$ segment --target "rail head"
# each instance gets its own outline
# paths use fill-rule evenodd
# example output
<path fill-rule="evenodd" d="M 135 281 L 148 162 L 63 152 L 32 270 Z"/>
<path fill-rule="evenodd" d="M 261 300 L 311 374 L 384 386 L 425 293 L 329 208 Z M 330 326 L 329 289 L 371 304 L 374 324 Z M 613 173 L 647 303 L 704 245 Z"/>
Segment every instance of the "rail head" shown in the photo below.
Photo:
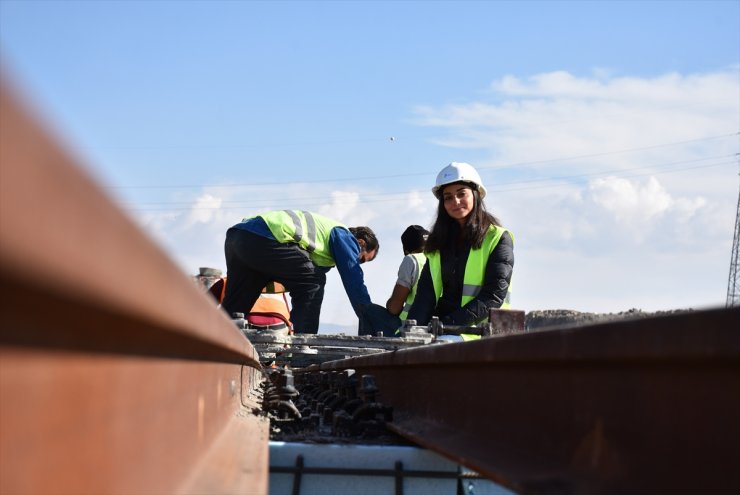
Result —
<path fill-rule="evenodd" d="M 262 369 L 253 346 L 220 309 L 117 207 L 21 101 L 16 91 L 2 78 L 0 98 L 0 493 L 169 493 L 234 492 L 267 493 L 267 420 L 257 412 Z"/>
<path fill-rule="evenodd" d="M 54 295 L 68 302 L 75 301 L 117 318 L 132 315 L 148 324 L 185 339 L 207 343 L 233 354 L 234 359 L 260 366 L 254 349 L 223 312 L 217 311 L 212 301 L 199 291 L 186 274 L 115 205 L 102 190 L 76 163 L 70 152 L 60 145 L 21 102 L 17 93 L 3 79 L 0 88 L 0 198 L 0 274 L 8 292 L 28 290 Z M 49 327 L 59 320 L 56 314 L 46 311 L 43 298 L 29 302 L 28 318 L 48 317 Z M 54 332 L 48 332 L 47 338 L 54 339 Z"/>
<path fill-rule="evenodd" d="M 328 362 L 301 370 L 301 374 L 324 373 L 330 376 L 341 370 L 352 369 L 357 376 L 372 375 L 378 402 L 394 410 L 388 428 L 416 443 L 447 457 L 521 493 L 737 493 L 740 489 L 740 430 L 736 426 L 740 411 L 740 308 L 724 308 L 577 327 L 568 327 L 459 343 L 438 344 Z"/>

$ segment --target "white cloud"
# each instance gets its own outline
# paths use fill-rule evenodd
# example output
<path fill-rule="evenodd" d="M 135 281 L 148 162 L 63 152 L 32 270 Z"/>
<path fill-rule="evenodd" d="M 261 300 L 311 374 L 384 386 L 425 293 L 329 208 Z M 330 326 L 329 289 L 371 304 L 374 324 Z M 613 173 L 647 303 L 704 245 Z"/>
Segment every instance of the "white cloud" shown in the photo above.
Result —
<path fill-rule="evenodd" d="M 222 204 L 223 200 L 220 198 L 208 193 L 204 193 L 195 200 L 195 202 L 190 209 L 186 223 L 188 227 L 198 224 L 202 224 L 210 222 L 220 213 L 219 210 Z"/>
<path fill-rule="evenodd" d="M 626 179 L 615 177 L 594 179 L 589 186 L 593 201 L 615 217 L 618 222 L 629 223 L 637 227 L 666 212 L 673 205 L 673 200 L 655 177 L 650 177 L 647 182 L 642 184 Z"/>
<path fill-rule="evenodd" d="M 653 78 L 580 78 L 562 71 L 536 75 L 525 79 L 507 76 L 492 83 L 490 101 L 476 101 L 461 105 L 421 106 L 416 109 L 418 125 L 439 127 L 449 130 L 448 136 L 436 142 L 441 145 L 458 148 L 474 148 L 488 150 L 495 160 L 480 165 L 524 162 L 607 152 L 712 136 L 737 132 L 738 98 L 738 73 L 734 69 L 710 74 L 687 75 L 669 74 Z M 599 162 L 603 168 L 619 163 L 621 156 L 604 157 Z M 662 149 L 662 157 L 670 158 L 669 150 Z M 576 169 L 586 164 L 568 164 Z M 589 163 L 590 171 L 599 164 Z M 729 143 L 723 142 L 725 151 Z"/>
<path fill-rule="evenodd" d="M 691 220 L 709 204 L 706 199 L 702 197 L 697 197 L 695 198 L 680 198 L 674 201 L 674 209 L 679 215 L 678 217 L 681 222 L 687 222 Z"/>
<path fill-rule="evenodd" d="M 523 79 L 508 75 L 490 85 L 493 92 L 510 97 L 530 97 L 538 99 L 547 98 L 560 100 L 587 101 L 599 100 L 609 102 L 624 102 L 629 105 L 638 105 L 661 106 L 664 102 L 672 105 L 688 97 L 684 103 L 707 102 L 717 102 L 736 90 L 737 80 L 736 68 L 730 68 L 726 71 L 708 74 L 699 74 L 684 76 L 677 73 L 671 73 L 652 78 L 622 77 L 611 78 L 604 72 L 597 72 L 596 78 L 580 78 L 563 71 L 539 74 Z"/>
<path fill-rule="evenodd" d="M 332 199 L 331 203 L 321 206 L 318 212 L 323 215 L 347 224 L 356 225 L 363 225 L 365 219 L 368 215 L 358 214 L 358 205 L 360 197 L 359 193 L 355 191 L 333 191 L 329 194 Z"/>

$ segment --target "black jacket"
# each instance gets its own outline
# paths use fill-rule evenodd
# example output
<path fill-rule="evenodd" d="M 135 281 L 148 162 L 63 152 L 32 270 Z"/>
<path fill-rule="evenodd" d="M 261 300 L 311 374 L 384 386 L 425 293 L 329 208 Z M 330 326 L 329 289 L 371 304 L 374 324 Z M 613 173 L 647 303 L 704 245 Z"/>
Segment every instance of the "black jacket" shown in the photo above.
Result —
<path fill-rule="evenodd" d="M 429 263 L 425 265 L 418 284 L 416 296 L 407 318 L 416 320 L 417 325 L 427 325 L 433 316 L 438 316 L 443 324 L 462 325 L 472 325 L 487 317 L 491 308 L 500 308 L 504 301 L 511 281 L 514 262 L 513 241 L 508 232 L 504 233 L 489 257 L 483 284 L 477 297 L 460 308 L 465 267 L 470 251 L 469 244 L 457 250 L 450 248 L 441 250 L 443 295 L 437 303 Z"/>

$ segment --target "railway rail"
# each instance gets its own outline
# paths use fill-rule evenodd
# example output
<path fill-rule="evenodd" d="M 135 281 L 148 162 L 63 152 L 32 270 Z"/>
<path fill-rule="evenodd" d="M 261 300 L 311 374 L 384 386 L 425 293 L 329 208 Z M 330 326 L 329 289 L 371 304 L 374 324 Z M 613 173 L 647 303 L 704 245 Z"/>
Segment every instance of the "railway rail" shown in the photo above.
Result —
<path fill-rule="evenodd" d="M 434 345 L 328 362 L 293 371 L 299 384 L 302 375 L 352 370 L 359 376 L 372 376 L 378 388 L 378 401 L 394 408 L 389 428 L 407 439 L 446 456 L 519 493 L 740 493 L 740 308 L 701 311 L 576 327 L 563 327 L 529 333 L 490 338 L 472 342 Z"/>
<path fill-rule="evenodd" d="M 262 372 L 256 351 L 227 317 L 127 218 L 75 164 L 72 158 L 3 83 L 0 96 L 0 494 L 79 493 L 268 493 L 268 420 L 252 411 L 259 408 L 257 393 Z"/>

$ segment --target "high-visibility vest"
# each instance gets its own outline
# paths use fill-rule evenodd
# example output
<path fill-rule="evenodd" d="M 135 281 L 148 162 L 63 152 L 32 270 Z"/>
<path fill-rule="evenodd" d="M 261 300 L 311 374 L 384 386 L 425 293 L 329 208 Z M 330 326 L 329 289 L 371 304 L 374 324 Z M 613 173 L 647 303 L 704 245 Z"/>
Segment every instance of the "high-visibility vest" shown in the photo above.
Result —
<path fill-rule="evenodd" d="M 223 301 L 225 294 L 227 281 L 227 277 L 222 277 L 212 285 L 209 291 L 220 305 Z M 269 294 L 278 294 L 287 292 L 283 285 L 275 281 L 271 281 L 263 288 L 262 293 Z"/>
<path fill-rule="evenodd" d="M 471 249 L 466 264 L 463 282 L 463 288 L 460 306 L 462 307 L 476 297 L 480 291 L 484 281 L 488 259 L 500 240 L 504 232 L 508 232 L 513 242 L 514 236 L 508 229 L 491 225 L 480 248 Z M 427 254 L 436 300 L 438 302 L 442 294 L 443 288 L 441 264 L 441 256 L 439 250 Z M 510 309 L 511 287 L 510 283 L 501 309 Z M 464 340 L 480 339 L 480 335 L 466 334 L 460 334 Z M 481 322 L 487 321 L 488 316 L 481 320 Z"/>
<path fill-rule="evenodd" d="M 259 215 L 265 222 L 276 240 L 281 243 L 296 243 L 308 252 L 311 259 L 316 265 L 324 267 L 335 267 L 335 261 L 332 256 L 328 244 L 331 231 L 334 227 L 348 228 L 341 224 L 324 216 L 306 211 L 292 210 L 275 211 Z"/>
<path fill-rule="evenodd" d="M 416 278 L 405 301 L 402 311 L 399 316 L 402 321 L 406 320 L 409 311 L 414 301 L 421 272 L 426 263 L 426 256 L 422 253 L 412 253 L 411 255 L 413 258 L 416 265 Z"/>

